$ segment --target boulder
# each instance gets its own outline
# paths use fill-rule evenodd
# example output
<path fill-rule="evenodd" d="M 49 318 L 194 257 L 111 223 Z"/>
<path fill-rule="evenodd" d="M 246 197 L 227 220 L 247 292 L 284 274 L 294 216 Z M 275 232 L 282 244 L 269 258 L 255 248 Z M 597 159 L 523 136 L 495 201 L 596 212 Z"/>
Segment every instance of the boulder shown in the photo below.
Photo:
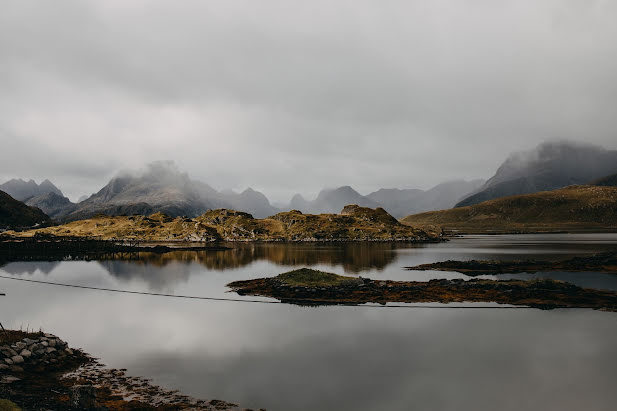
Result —
<path fill-rule="evenodd" d="M 24 358 L 22 356 L 18 355 L 14 356 L 11 359 L 14 365 L 15 364 L 20 364 L 24 362 Z"/>

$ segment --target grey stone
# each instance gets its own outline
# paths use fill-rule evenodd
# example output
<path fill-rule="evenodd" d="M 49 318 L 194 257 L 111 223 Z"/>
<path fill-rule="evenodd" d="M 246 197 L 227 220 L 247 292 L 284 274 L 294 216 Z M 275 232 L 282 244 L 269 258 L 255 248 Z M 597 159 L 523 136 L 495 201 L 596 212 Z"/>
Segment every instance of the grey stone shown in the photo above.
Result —
<path fill-rule="evenodd" d="M 37 356 L 41 356 L 45 354 L 46 353 L 46 349 L 42 348 L 33 353 Z"/>
<path fill-rule="evenodd" d="M 14 372 L 24 372 L 24 369 L 22 367 L 15 365 L 11 365 L 10 368 L 11 371 Z"/>
<path fill-rule="evenodd" d="M 5 358 L 4 361 L 7 365 L 12 365 L 13 363 L 13 361 L 9 358 Z"/>
<path fill-rule="evenodd" d="M 5 384 L 9 384 L 16 381 L 18 381 L 21 379 L 11 375 L 5 375 L 7 376 L 2 376 L 0 379 L 0 383 Z"/>
<path fill-rule="evenodd" d="M 46 349 L 46 353 L 48 354 L 52 353 L 56 351 L 56 349 L 52 347 L 50 347 Z"/>
<path fill-rule="evenodd" d="M 0 371 L 8 370 L 9 369 L 9 365 L 5 364 L 0 364 Z"/>
<path fill-rule="evenodd" d="M 54 339 L 52 339 L 48 341 L 50 347 L 55 347 L 57 343 L 58 342 Z"/>
<path fill-rule="evenodd" d="M 14 346 L 18 348 L 18 349 L 22 349 L 26 347 L 26 344 L 25 343 L 20 341 L 20 342 L 15 343 Z"/>
<path fill-rule="evenodd" d="M 20 356 L 24 358 L 30 358 L 32 356 L 32 352 L 26 349 L 25 349 L 20 352 Z"/>
<path fill-rule="evenodd" d="M 26 345 L 30 345 L 34 343 L 36 341 L 29 338 L 25 338 L 22 340 Z"/>
<path fill-rule="evenodd" d="M 35 343 L 28 347 L 28 350 L 32 352 L 36 351 L 42 347 L 39 344 Z"/>
<path fill-rule="evenodd" d="M 24 362 L 24 358 L 22 356 L 18 355 L 14 356 L 10 359 L 13 361 L 13 364 L 20 364 Z"/>
<path fill-rule="evenodd" d="M 44 347 L 48 347 L 49 345 L 48 341 L 44 341 L 46 340 L 42 341 L 41 341 L 40 345 L 42 345 Z"/>
<path fill-rule="evenodd" d="M 68 355 L 73 355 L 74 353 L 72 349 L 68 348 L 66 348 L 65 351 Z"/>

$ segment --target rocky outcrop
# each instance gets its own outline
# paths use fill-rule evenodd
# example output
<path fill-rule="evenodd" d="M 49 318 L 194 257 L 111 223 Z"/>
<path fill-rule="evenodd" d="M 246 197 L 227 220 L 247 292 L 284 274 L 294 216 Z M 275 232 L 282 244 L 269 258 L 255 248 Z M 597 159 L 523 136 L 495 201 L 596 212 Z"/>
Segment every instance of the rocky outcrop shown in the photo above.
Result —
<path fill-rule="evenodd" d="M 7 398 L 22 408 L 30 410 L 68 409 L 91 410 L 152 410 L 156 409 L 171 410 L 189 409 L 210 411 L 221 410 L 250 411 L 235 404 L 219 400 L 202 400 L 154 385 L 148 379 L 128 375 L 122 370 L 108 368 L 81 350 L 69 348 L 66 342 L 51 334 L 35 333 L 26 333 L 10 330 L 2 333 L 0 337 L 13 343 L 0 345 L 0 398 Z M 24 335 L 28 337 L 18 339 Z"/>
<path fill-rule="evenodd" d="M 9 372 L 20 373 L 30 368 L 36 367 L 40 368 L 53 367 L 57 365 L 68 357 L 75 355 L 74 350 L 70 349 L 66 342 L 51 334 L 44 334 L 36 338 L 26 338 L 9 345 L 8 344 L 0 346 L 0 372 Z"/>
<path fill-rule="evenodd" d="M 227 286 L 240 295 L 271 297 L 287 303 L 303 305 L 325 305 L 378 303 L 382 304 L 398 302 L 407 303 L 427 303 L 494 302 L 505 304 L 521 305 L 543 309 L 564 308 L 590 308 L 617 311 L 617 292 L 582 288 L 568 283 L 548 279 L 527 281 L 519 280 L 487 280 L 437 279 L 426 282 L 405 281 L 375 280 L 359 277 L 350 277 L 303 268 L 273 277 L 232 282 Z"/>
<path fill-rule="evenodd" d="M 344 214 L 323 214 L 317 215 L 305 214 L 296 210 L 280 213 L 266 219 L 257 219 L 248 213 L 225 209 L 211 210 L 196 218 L 180 217 L 173 218 L 161 213 L 156 213 L 149 216 L 120 216 L 112 217 L 101 215 L 91 219 L 77 221 L 58 226 L 21 233 L 9 233 L 16 236 L 48 235 L 74 237 L 93 237 L 104 240 L 121 240 L 132 239 L 142 241 L 193 241 L 200 242 L 223 241 L 279 241 L 302 242 L 349 241 L 409 241 L 413 242 L 438 241 L 441 237 L 441 230 L 427 230 L 401 224 L 381 208 L 375 210 L 353 205 L 344 208 Z"/>

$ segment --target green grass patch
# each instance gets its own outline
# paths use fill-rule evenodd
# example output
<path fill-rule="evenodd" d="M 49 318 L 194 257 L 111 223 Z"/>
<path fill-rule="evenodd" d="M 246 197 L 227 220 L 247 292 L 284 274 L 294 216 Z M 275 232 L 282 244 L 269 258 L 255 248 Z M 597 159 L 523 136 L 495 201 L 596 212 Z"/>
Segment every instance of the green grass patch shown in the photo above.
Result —
<path fill-rule="evenodd" d="M 350 282 L 354 282 L 359 281 L 354 278 L 306 268 L 304 268 L 280 274 L 276 278 L 279 280 L 290 286 L 315 287 L 328 287 L 344 285 Z"/>
<path fill-rule="evenodd" d="M 11 401 L 4 399 L 0 399 L 0 411 L 21 411 L 21 407 L 20 409 L 16 404 Z"/>

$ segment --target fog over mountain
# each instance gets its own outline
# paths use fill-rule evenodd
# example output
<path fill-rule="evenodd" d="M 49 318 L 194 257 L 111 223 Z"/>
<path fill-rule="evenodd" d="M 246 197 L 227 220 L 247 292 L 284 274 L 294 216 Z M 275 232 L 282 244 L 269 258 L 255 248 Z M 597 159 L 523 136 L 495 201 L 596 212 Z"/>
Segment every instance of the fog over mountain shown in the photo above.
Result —
<path fill-rule="evenodd" d="M 192 180 L 186 172 L 181 172 L 173 161 L 159 161 L 148 164 L 144 169 L 136 171 L 125 171 L 113 178 L 101 190 L 79 203 L 76 207 L 58 218 L 64 220 L 73 220 L 86 218 L 99 213 L 111 215 L 120 214 L 151 214 L 155 212 L 162 212 L 172 216 L 184 216 L 195 217 L 211 209 L 222 208 L 234 208 L 251 213 L 256 217 L 261 218 L 274 214 L 279 210 L 271 206 L 267 198 L 262 194 L 250 189 L 237 193 L 232 191 L 220 192 L 203 182 Z"/>
<path fill-rule="evenodd" d="M 150 214 L 160 211 L 172 216 L 198 216 L 211 209 L 224 208 L 247 212 L 258 218 L 264 218 L 280 212 L 293 209 L 312 214 L 339 213 L 346 205 L 353 204 L 373 208 L 381 207 L 397 218 L 428 211 L 448 209 L 457 206 L 471 205 L 494 198 L 550 190 L 576 184 L 595 184 L 610 185 L 617 170 L 617 152 L 593 145 L 563 141 L 545 142 L 531 150 L 511 154 L 489 180 L 452 180 L 437 185 L 427 190 L 417 189 L 383 188 L 364 195 L 348 185 L 335 188 L 324 188 L 312 200 L 304 193 L 295 194 L 289 203 L 273 206 L 267 196 L 251 188 L 238 192 L 229 189 L 217 190 L 207 183 L 193 179 L 172 161 L 159 161 L 151 163 L 136 171 L 122 171 L 96 193 L 76 204 L 57 192 L 61 192 L 49 180 L 38 186 L 34 181 L 12 180 L 2 185 L 27 196 L 38 193 L 46 188 L 52 190 L 46 193 L 26 198 L 26 204 L 38 208 L 57 221 L 63 221 L 87 218 L 99 213 L 111 215 L 126 214 Z"/>
<path fill-rule="evenodd" d="M 598 146 L 573 142 L 559 141 L 544 143 L 532 150 L 511 154 L 498 169 L 496 173 L 476 192 L 459 202 L 456 206 L 464 206 L 476 204 L 490 199 L 512 195 L 532 193 L 556 189 L 570 185 L 585 184 L 617 172 L 617 150 L 607 150 Z"/>
<path fill-rule="evenodd" d="M 295 3 L 276 1 L 180 1 L 58 0 L 54 1 L 6 0 L 0 9 L 0 181 L 21 177 L 52 180 L 72 201 L 101 189 L 121 168 L 138 166 L 162 159 L 174 159 L 193 179 L 207 182 L 218 189 L 231 188 L 241 193 L 247 186 L 265 194 L 271 201 L 286 202 L 297 192 L 311 200 L 325 187 L 351 186 L 363 195 L 383 188 L 426 189 L 452 179 L 470 180 L 490 176 L 509 153 L 528 149 L 544 141 L 563 138 L 616 149 L 617 63 L 617 2 L 545 0 L 490 1 L 462 0 L 369 2 L 332 0 Z"/>

